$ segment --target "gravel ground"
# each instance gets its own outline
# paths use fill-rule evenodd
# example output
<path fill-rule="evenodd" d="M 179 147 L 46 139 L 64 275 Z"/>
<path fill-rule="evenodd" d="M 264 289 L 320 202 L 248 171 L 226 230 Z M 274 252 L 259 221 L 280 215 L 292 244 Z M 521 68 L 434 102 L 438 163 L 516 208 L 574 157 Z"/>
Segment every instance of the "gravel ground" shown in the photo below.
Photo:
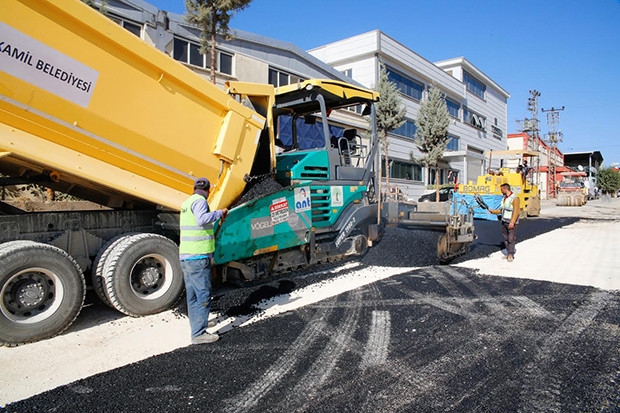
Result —
<path fill-rule="evenodd" d="M 10 412 L 119 411 L 419 411 L 620 412 L 620 328 L 620 299 L 618 291 L 577 285 L 487 275 L 465 265 L 486 261 L 501 249 L 501 235 L 497 222 L 475 221 L 478 237 L 467 256 L 459 257 L 449 266 L 439 266 L 434 251 L 439 233 L 388 228 L 385 237 L 360 260 L 336 264 L 238 289 L 218 292 L 212 305 L 223 340 L 212 346 L 188 346 L 187 325 L 183 306 L 164 314 L 138 319 L 123 317 L 94 303 L 85 309 L 75 325 L 60 337 L 12 349 L 0 349 L 0 361 L 5 369 L 0 377 L 0 403 Z M 518 244 L 530 245 L 555 234 L 551 247 L 562 248 L 562 231 L 620 228 L 620 203 L 613 199 L 607 206 L 602 200 L 588 203 L 588 210 L 543 205 L 543 217 L 521 221 Z M 543 269 L 548 262 L 543 253 L 535 262 Z"/>

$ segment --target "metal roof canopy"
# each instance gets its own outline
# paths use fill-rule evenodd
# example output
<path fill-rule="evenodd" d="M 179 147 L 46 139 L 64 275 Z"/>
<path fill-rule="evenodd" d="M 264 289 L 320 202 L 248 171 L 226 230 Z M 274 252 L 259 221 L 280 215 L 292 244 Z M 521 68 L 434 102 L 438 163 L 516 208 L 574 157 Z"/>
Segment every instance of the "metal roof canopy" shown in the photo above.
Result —
<path fill-rule="evenodd" d="M 312 95 L 322 95 L 327 107 L 334 109 L 349 106 L 353 104 L 361 104 L 366 102 L 379 100 L 379 94 L 375 91 L 338 81 L 326 79 L 311 79 L 295 84 L 286 85 L 275 89 L 276 98 L 276 102 L 275 106 L 276 110 L 294 107 L 297 113 L 308 114 L 320 110 L 319 102 Z"/>

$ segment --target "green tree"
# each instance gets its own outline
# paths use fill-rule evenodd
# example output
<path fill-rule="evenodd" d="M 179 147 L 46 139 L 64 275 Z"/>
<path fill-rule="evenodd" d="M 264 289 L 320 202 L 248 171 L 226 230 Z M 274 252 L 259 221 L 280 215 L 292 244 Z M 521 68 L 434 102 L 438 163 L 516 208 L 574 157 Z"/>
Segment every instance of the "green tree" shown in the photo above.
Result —
<path fill-rule="evenodd" d="M 379 79 L 375 90 L 380 93 L 380 99 L 376 106 L 376 116 L 377 130 L 379 137 L 379 141 L 385 157 L 386 173 L 386 185 L 389 192 L 389 178 L 390 174 L 389 151 L 389 140 L 388 133 L 393 130 L 403 125 L 405 118 L 406 108 L 402 105 L 402 101 L 397 88 L 393 82 L 389 81 L 387 71 L 382 63 L 380 67 Z M 379 179 L 381 179 L 381 162 L 379 168 Z"/>
<path fill-rule="evenodd" d="M 410 154 L 410 158 L 417 163 L 421 163 L 427 167 L 435 167 L 435 178 L 436 200 L 439 203 L 439 183 L 440 177 L 439 162 L 442 158 L 448 142 L 448 128 L 450 120 L 444 95 L 434 83 L 430 88 L 429 92 L 423 99 L 419 109 L 417 118 L 415 122 L 417 127 L 415 135 L 415 144 L 423 155 L 420 159 L 414 158 L 413 151 Z"/>
<path fill-rule="evenodd" d="M 612 168 L 606 168 L 598 170 L 597 181 L 597 185 L 603 193 L 608 193 L 614 196 L 617 194 L 620 189 L 620 172 Z"/>
<path fill-rule="evenodd" d="M 82 2 L 91 7 L 94 8 L 98 8 L 99 12 L 107 16 L 107 12 L 106 8 L 108 1 L 109 0 L 101 0 L 100 5 L 97 7 L 95 1 L 96 0 L 82 0 Z"/>
<path fill-rule="evenodd" d="M 187 22 L 194 25 L 199 28 L 201 32 L 200 47 L 200 54 L 207 55 L 210 51 L 210 74 L 211 82 L 215 84 L 216 80 L 215 72 L 216 66 L 216 36 L 219 35 L 226 39 L 230 39 L 229 26 L 230 19 L 236 12 L 244 9 L 249 6 L 251 0 L 185 0 L 187 13 L 185 17 Z"/>

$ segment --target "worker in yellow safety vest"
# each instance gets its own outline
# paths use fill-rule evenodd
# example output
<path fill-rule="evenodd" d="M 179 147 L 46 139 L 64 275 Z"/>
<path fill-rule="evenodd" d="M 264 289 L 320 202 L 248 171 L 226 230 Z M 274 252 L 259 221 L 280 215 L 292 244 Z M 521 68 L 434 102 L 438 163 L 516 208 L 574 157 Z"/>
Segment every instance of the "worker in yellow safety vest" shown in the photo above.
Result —
<path fill-rule="evenodd" d="M 211 211 L 207 201 L 210 189 L 210 181 L 206 178 L 195 179 L 193 194 L 185 200 L 181 207 L 180 218 L 180 237 L 179 254 L 186 290 L 188 313 L 191 331 L 191 344 L 213 343 L 219 339 L 219 335 L 207 333 L 207 328 L 213 326 L 208 320 L 211 301 L 211 261 L 215 247 L 214 223 L 219 219 L 226 218 L 229 209 Z"/>
<path fill-rule="evenodd" d="M 488 208 L 489 212 L 493 214 L 501 214 L 501 218 L 502 232 L 504 239 L 506 250 L 506 254 L 504 257 L 510 262 L 514 261 L 517 227 L 519 222 L 520 200 L 511 190 L 509 183 L 505 183 L 500 186 L 501 191 L 504 196 L 501 202 L 500 209 L 493 210 Z"/>

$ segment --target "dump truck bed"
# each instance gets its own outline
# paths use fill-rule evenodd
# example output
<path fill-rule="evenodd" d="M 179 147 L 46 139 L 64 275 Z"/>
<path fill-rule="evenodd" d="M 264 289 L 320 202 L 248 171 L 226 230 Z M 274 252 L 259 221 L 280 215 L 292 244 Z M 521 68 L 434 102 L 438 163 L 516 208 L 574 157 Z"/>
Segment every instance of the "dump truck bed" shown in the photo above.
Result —
<path fill-rule="evenodd" d="M 209 177 L 214 187 L 209 201 L 213 208 L 227 207 L 241 194 L 245 186 L 243 178 L 251 169 L 264 118 L 236 101 L 222 90 L 79 1 L 9 0 L 4 2 L 0 22 L 0 170 L 5 176 L 48 176 L 51 184 L 64 191 L 112 207 L 131 207 L 132 203 L 149 203 L 177 210 L 191 189 L 194 177 Z"/>

